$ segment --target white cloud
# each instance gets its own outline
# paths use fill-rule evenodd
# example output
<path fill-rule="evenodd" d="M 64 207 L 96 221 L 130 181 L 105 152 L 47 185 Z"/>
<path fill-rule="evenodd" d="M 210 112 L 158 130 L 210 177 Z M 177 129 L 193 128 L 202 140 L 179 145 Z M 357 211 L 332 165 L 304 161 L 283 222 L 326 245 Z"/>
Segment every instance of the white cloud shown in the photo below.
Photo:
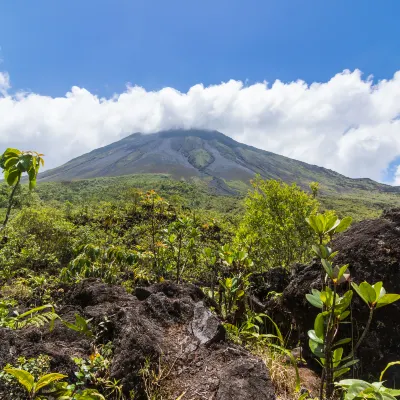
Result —
<path fill-rule="evenodd" d="M 307 84 L 302 81 L 286 83 L 275 81 L 271 86 L 264 82 L 248 86 L 237 80 L 206 87 L 198 83 L 185 94 L 168 87 L 154 93 L 139 87 L 127 87 L 126 91 L 111 98 L 100 98 L 83 88 L 74 87 L 63 97 L 49 97 L 31 93 L 10 93 L 10 83 L 8 74 L 0 72 L 0 148 L 10 146 L 41 151 L 46 154 L 47 167 L 54 167 L 90 150 L 110 143 L 134 132 L 150 132 L 173 128 L 200 128 L 215 129 L 245 143 L 307 162 L 327 167 L 351 177 L 368 177 L 383 181 L 388 166 L 400 153 L 400 71 L 391 78 L 374 84 L 371 78 L 363 79 L 360 70 L 340 72 L 327 82 Z"/>
<path fill-rule="evenodd" d="M 2 96 L 6 96 L 7 95 L 7 91 L 10 87 L 10 84 L 9 77 L 8 73 L 1 73 L 0 71 L 0 93 Z M 1 58 L 0 61 L 1 63 Z M 0 49 L 1 51 L 1 47 Z"/>

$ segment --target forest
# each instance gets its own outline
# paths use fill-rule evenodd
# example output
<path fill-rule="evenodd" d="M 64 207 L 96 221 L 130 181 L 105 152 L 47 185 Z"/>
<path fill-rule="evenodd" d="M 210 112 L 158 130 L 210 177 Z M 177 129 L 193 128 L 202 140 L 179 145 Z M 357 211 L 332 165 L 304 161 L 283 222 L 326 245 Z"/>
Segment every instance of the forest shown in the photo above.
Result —
<path fill-rule="evenodd" d="M 399 337 L 390 331 L 383 314 L 397 312 L 399 298 L 389 270 L 380 276 L 378 267 L 366 278 L 344 255 L 356 256 L 343 245 L 345 236 L 355 239 L 358 227 L 381 214 L 376 210 L 357 209 L 348 202 L 324 198 L 317 182 L 310 182 L 309 190 L 277 180 L 266 180 L 256 175 L 246 195 L 237 197 L 211 195 L 201 186 L 160 176 L 118 177 L 111 179 L 55 183 L 36 183 L 45 158 L 39 153 L 7 149 L 0 158 L 4 179 L 0 187 L 0 334 L 2 342 L 0 353 L 0 399 L 116 399 L 184 400 L 189 399 L 394 399 L 400 395 L 395 379 L 400 354 L 393 350 L 388 359 L 379 353 L 380 370 L 373 373 L 368 367 L 368 346 L 375 334 L 397 343 Z M 308 273 L 308 293 L 288 298 L 288 287 L 292 288 Z M 393 266 L 398 264 L 397 255 L 382 245 Z M 357 242 L 357 252 L 370 239 L 366 237 Z M 363 258 L 366 265 L 368 256 L 364 250 Z"/>

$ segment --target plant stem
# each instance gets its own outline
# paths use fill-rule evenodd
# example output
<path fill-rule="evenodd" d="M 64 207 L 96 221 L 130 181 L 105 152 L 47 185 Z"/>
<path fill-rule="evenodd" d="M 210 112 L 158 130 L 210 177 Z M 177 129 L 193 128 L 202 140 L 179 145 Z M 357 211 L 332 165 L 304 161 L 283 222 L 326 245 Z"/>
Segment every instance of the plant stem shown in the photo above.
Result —
<path fill-rule="evenodd" d="M 4 230 L 8 222 L 11 211 L 11 210 L 13 203 L 13 199 L 20 182 L 20 177 L 19 177 L 11 193 L 7 210 L 5 219 L 1 228 L 0 231 Z"/>
<path fill-rule="evenodd" d="M 361 336 L 355 346 L 353 350 L 352 355 L 354 355 L 364 339 L 370 327 L 372 320 L 374 309 L 372 306 L 370 309 L 369 317 L 365 328 Z"/>
<path fill-rule="evenodd" d="M 321 377 L 320 388 L 320 392 L 319 394 L 320 400 L 323 400 L 323 393 L 325 377 L 325 369 L 323 369 Z"/>
<path fill-rule="evenodd" d="M 325 340 L 325 361 L 326 383 L 326 398 L 331 399 L 334 390 L 333 373 L 332 345 L 335 334 L 335 310 L 336 296 L 337 288 L 335 283 L 334 285 L 333 298 L 332 303 L 332 307 L 328 322 L 326 335 Z"/>

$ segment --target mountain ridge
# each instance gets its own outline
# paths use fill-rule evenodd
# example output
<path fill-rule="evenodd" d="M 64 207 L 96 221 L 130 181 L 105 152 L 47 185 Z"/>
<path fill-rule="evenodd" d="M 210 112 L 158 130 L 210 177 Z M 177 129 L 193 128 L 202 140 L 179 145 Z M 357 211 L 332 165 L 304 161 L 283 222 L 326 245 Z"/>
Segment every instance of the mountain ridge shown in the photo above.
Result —
<path fill-rule="evenodd" d="M 210 180 L 210 186 L 228 194 L 235 194 L 229 182 L 241 182 L 248 184 L 251 178 L 258 174 L 265 178 L 279 179 L 289 183 L 295 182 L 304 187 L 312 181 L 320 182 L 322 190 L 344 192 L 355 190 L 375 190 L 391 193 L 400 192 L 400 188 L 379 183 L 367 178 L 352 179 L 326 168 L 296 160 L 238 142 L 218 131 L 192 129 L 188 130 L 178 129 L 146 134 L 136 132 L 120 140 L 77 157 L 60 166 L 40 174 L 39 181 L 67 181 L 91 178 L 150 173 L 165 173 L 177 179 L 190 179 L 195 177 Z"/>

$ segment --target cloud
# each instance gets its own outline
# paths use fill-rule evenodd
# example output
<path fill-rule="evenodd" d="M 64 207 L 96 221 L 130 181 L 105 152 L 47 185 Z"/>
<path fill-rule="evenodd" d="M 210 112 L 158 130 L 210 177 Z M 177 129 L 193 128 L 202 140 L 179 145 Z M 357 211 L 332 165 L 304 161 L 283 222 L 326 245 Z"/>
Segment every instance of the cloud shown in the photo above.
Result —
<path fill-rule="evenodd" d="M 7 94 L 7 92 L 10 87 L 10 82 L 8 73 L 1 73 L 0 71 L 0 93 L 2 96 L 6 96 Z M 0 61 L 1 63 L 1 58 Z M 1 51 L 1 47 L 0 49 Z"/>
<path fill-rule="evenodd" d="M 165 88 L 158 91 L 149 91 L 137 86 L 128 86 L 125 91 L 110 98 L 101 98 L 80 87 L 74 87 L 63 97 L 50 97 L 32 93 L 16 92 L 10 93 L 10 80 L 7 73 L 0 73 L 0 149 L 9 146 L 37 150 L 46 154 L 47 167 L 54 167 L 90 150 L 110 143 L 135 132 L 151 132 L 174 128 L 195 128 L 216 129 L 239 141 L 293 158 L 332 169 L 351 177 L 369 177 L 376 180 L 384 181 L 390 162 L 400 155 L 400 71 L 390 79 L 374 83 L 371 77 L 363 78 L 360 70 L 346 71 L 336 74 L 328 82 L 308 84 L 302 81 L 284 83 L 278 80 L 271 85 L 265 82 L 249 85 L 233 80 L 216 85 L 205 87 L 201 84 L 191 87 L 186 94 L 171 88 Z"/>

